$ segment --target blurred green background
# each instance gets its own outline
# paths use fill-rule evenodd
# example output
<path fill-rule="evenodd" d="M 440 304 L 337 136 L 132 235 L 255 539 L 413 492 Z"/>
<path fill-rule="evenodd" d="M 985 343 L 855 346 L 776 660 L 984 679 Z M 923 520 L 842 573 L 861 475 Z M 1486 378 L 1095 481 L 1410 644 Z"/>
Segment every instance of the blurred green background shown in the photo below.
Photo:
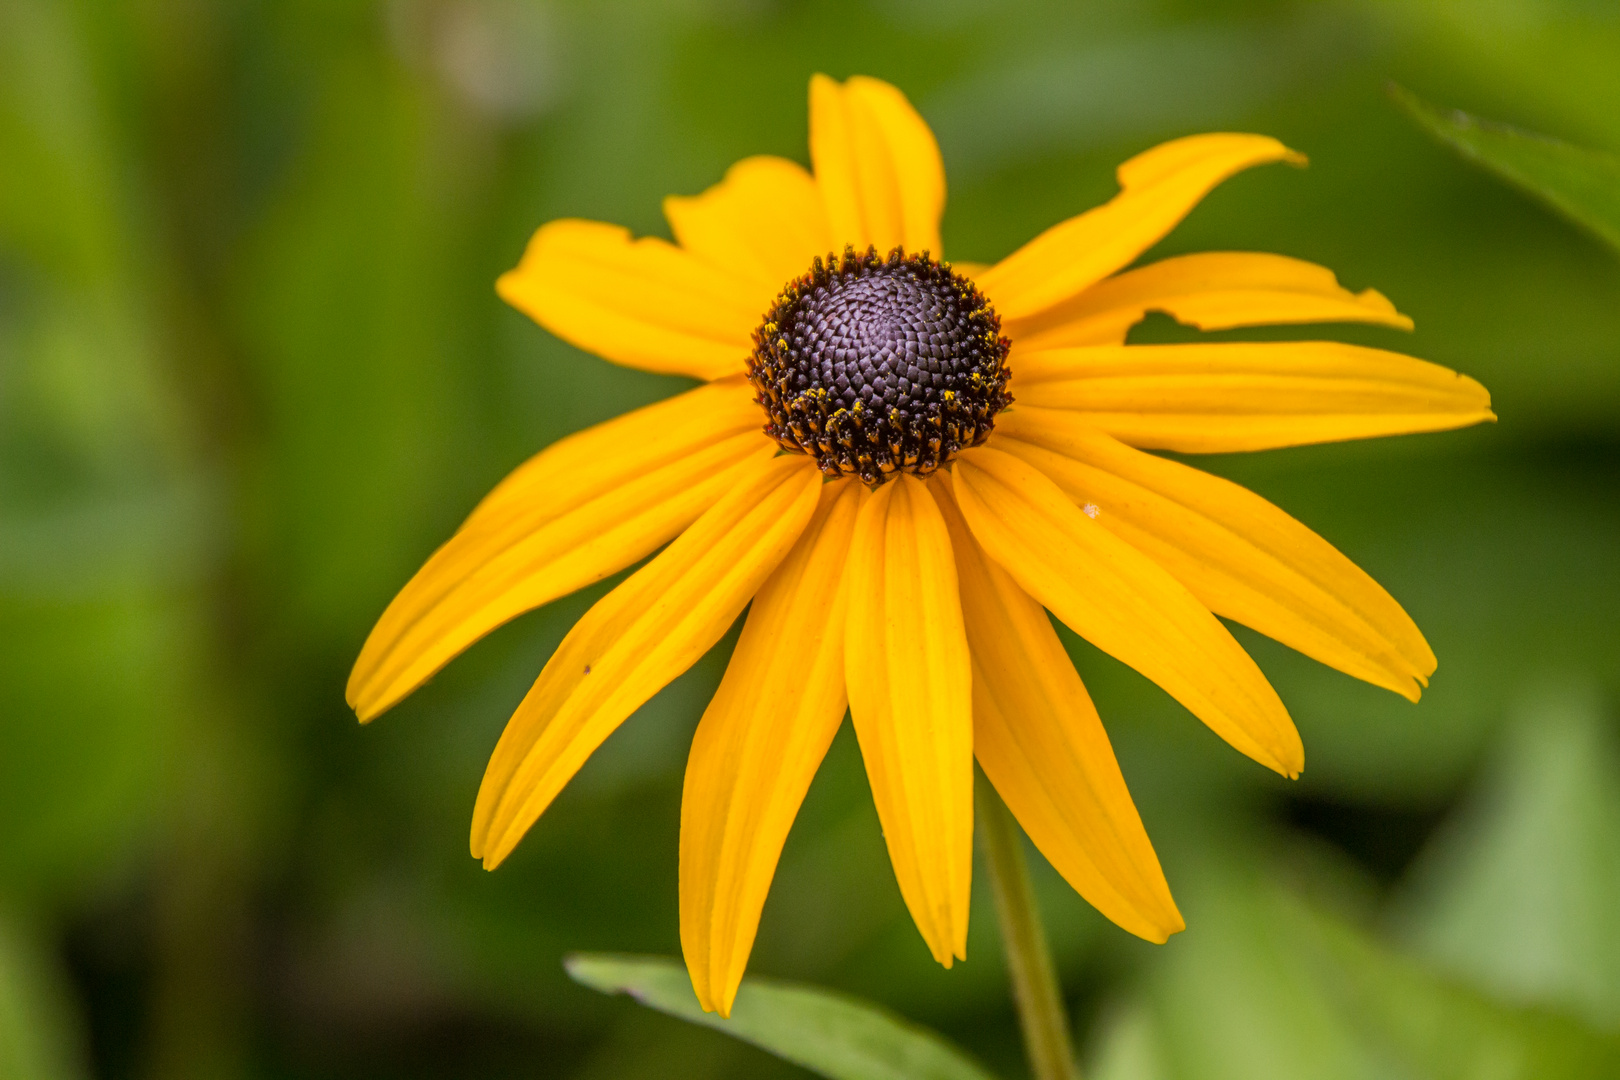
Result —
<path fill-rule="evenodd" d="M 1427 140 L 1384 96 L 1392 78 L 1435 100 L 1602 148 L 1620 149 L 1620 9 L 1606 0 L 1094 0 L 1071 2 L 707 0 L 0 0 L 0 1075 L 8 1079 L 803 1077 L 758 1051 L 569 983 L 559 958 L 575 948 L 677 953 L 676 844 L 684 749 L 730 641 L 616 733 L 498 874 L 485 874 L 465 850 L 472 800 L 494 738 L 552 647 L 603 586 L 518 619 L 367 730 L 343 706 L 346 669 L 385 602 L 498 477 L 553 439 L 685 385 L 613 367 L 564 345 L 497 301 L 491 285 L 543 220 L 577 214 L 664 235 L 659 198 L 704 189 L 737 157 L 766 151 L 805 160 L 807 76 L 870 73 L 901 85 L 937 131 L 949 173 L 948 255 L 986 261 L 1112 193 L 1115 164 L 1162 139 L 1212 128 L 1270 133 L 1312 156 L 1309 171 L 1267 168 L 1230 180 L 1153 253 L 1253 248 L 1313 259 L 1394 299 L 1418 331 L 1305 330 L 1411 352 L 1476 376 L 1492 390 L 1501 423 L 1486 429 L 1201 461 L 1273 498 L 1369 569 L 1412 612 L 1441 659 L 1432 689 L 1416 707 L 1238 630 L 1290 705 L 1308 746 L 1304 779 L 1286 783 L 1233 753 L 1146 681 L 1073 638 L 1066 639 L 1097 701 L 1190 928 L 1161 948 L 1139 942 L 1099 918 L 1037 859 L 1035 871 L 1090 1075 L 1123 1080 L 1601 1075 L 1615 1064 L 1620 1013 L 1620 262 L 1606 249 Z M 982 871 L 967 964 L 935 967 L 900 902 L 848 728 L 817 779 L 778 872 L 751 969 L 864 994 L 946 1033 L 1007 1078 L 1024 1070 Z M 1157 318 L 1132 340 L 1186 340 L 1195 334 Z"/>

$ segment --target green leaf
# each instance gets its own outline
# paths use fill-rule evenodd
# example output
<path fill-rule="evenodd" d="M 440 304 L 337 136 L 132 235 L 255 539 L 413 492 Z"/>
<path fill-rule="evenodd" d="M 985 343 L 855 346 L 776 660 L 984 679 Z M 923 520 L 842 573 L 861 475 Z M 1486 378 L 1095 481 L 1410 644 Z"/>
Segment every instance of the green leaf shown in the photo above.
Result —
<path fill-rule="evenodd" d="M 627 993 L 644 1005 L 686 1021 L 716 1029 L 833 1080 L 991 1080 L 991 1074 L 935 1033 L 903 1020 L 870 1003 L 817 988 L 755 978 L 744 980 L 728 1020 L 701 1010 L 682 963 L 657 957 L 576 954 L 565 961 L 566 970 L 577 982 L 605 993 Z"/>
<path fill-rule="evenodd" d="M 1395 101 L 1432 135 L 1464 157 L 1537 198 L 1620 251 L 1620 156 L 1577 146 L 1542 135 L 1487 121 L 1457 110 L 1442 110 L 1402 88 L 1392 85 L 1390 92 Z"/>

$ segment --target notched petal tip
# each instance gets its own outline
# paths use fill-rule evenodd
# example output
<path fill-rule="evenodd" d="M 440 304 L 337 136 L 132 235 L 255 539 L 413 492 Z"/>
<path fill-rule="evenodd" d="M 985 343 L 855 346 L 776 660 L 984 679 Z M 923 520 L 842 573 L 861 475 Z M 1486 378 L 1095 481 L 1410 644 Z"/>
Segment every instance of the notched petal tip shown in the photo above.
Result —
<path fill-rule="evenodd" d="M 1301 737 L 1291 719 L 1286 727 L 1266 732 L 1267 740 L 1263 743 L 1256 739 L 1249 747 L 1241 744 L 1222 734 L 1226 741 L 1252 759 L 1289 780 L 1297 780 L 1304 769 L 1304 749 Z M 1254 732 L 1244 733 L 1252 738 Z"/>
<path fill-rule="evenodd" d="M 358 723 L 366 725 L 384 710 L 373 706 L 369 707 L 362 699 L 362 684 L 363 680 L 358 660 L 352 668 L 345 689 L 345 702 L 355 714 Z"/>
<path fill-rule="evenodd" d="M 1155 945 L 1166 945 L 1171 937 L 1184 931 L 1187 927 L 1186 920 L 1172 900 L 1167 911 L 1163 913 L 1161 922 L 1128 929 L 1132 934 L 1140 939 Z"/>
<path fill-rule="evenodd" d="M 1356 301 L 1370 310 L 1378 311 L 1382 317 L 1378 320 L 1383 325 L 1410 332 L 1416 328 L 1412 318 L 1399 310 L 1391 300 L 1377 289 L 1368 287 L 1355 295 Z"/>

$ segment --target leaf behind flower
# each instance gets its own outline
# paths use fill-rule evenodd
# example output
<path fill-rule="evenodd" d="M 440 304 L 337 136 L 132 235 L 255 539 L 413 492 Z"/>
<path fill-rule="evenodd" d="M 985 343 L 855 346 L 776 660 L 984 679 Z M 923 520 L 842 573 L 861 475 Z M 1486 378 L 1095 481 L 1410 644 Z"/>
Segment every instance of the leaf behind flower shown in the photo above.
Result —
<path fill-rule="evenodd" d="M 1391 85 L 1390 96 L 1431 135 L 1467 159 L 1535 197 L 1620 251 L 1620 156 L 1570 144 L 1546 136 L 1485 120 L 1458 110 L 1447 110 L 1434 106 L 1401 87 Z"/>
<path fill-rule="evenodd" d="M 648 956 L 576 954 L 564 960 L 567 972 L 578 983 L 605 993 L 626 993 L 642 1004 L 688 1022 L 716 1029 L 833 1080 L 994 1080 L 992 1075 L 939 1035 L 865 1001 L 813 987 L 750 977 L 743 981 L 729 1019 L 701 1010 L 684 967 L 678 961 Z"/>

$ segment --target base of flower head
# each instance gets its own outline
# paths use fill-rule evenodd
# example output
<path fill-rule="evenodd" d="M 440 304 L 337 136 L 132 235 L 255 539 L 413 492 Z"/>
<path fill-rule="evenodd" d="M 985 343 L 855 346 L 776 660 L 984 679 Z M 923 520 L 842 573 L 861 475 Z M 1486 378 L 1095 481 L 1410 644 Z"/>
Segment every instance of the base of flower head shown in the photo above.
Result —
<path fill-rule="evenodd" d="M 842 256 L 815 259 L 809 272 L 787 285 L 756 332 L 747 370 L 758 401 L 767 414 L 766 433 L 786 451 L 811 455 L 827 476 L 855 475 L 875 487 L 902 471 L 927 476 L 963 449 L 983 443 L 993 429 L 994 417 L 1010 403 L 1006 358 L 1010 342 L 1000 335 L 1000 319 L 976 287 L 924 253 L 907 256 L 898 247 L 882 258 L 873 247 L 861 254 L 848 247 Z"/>

